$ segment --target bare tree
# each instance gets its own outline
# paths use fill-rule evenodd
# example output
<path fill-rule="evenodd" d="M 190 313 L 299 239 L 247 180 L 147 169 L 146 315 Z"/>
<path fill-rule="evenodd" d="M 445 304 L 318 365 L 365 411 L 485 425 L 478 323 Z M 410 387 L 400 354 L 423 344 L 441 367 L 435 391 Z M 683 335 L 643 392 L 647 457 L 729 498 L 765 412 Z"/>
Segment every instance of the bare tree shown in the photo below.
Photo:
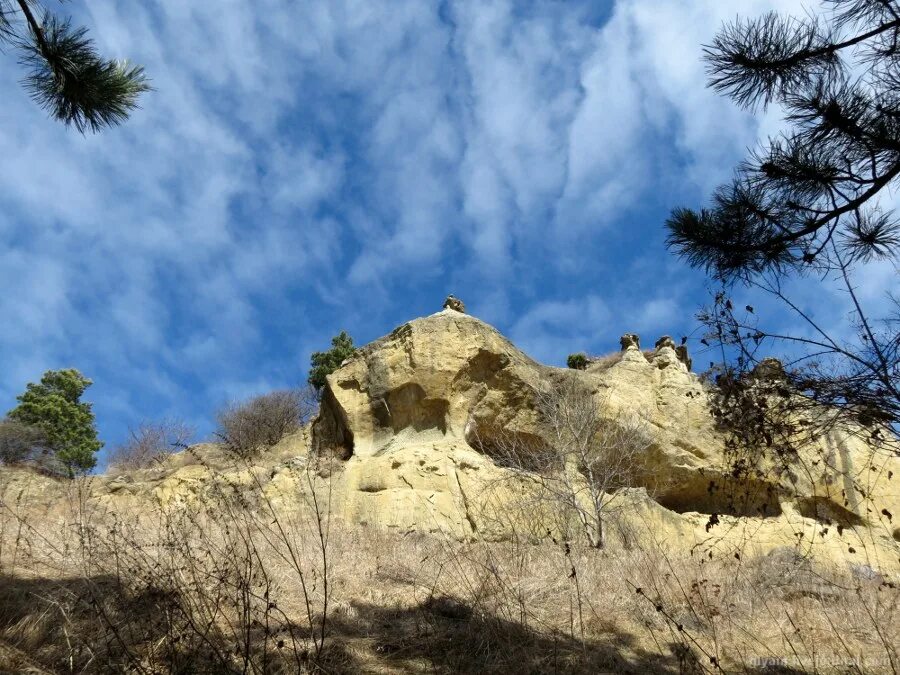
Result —
<path fill-rule="evenodd" d="M 0 424 L 0 464 L 15 465 L 32 461 L 49 452 L 46 436 L 41 429 L 10 419 L 1 419 Z"/>
<path fill-rule="evenodd" d="M 606 525 L 613 512 L 618 508 L 624 488 L 636 486 L 644 474 L 644 455 L 652 443 L 643 423 L 631 413 L 621 412 L 609 417 L 606 401 L 597 397 L 575 377 L 566 377 L 546 390 L 534 391 L 534 399 L 544 437 L 543 441 L 528 440 L 511 433 L 500 434 L 481 446 L 499 463 L 536 482 L 539 487 L 537 498 L 551 501 L 567 513 L 575 516 L 591 547 L 604 548 L 606 541 Z"/>
<path fill-rule="evenodd" d="M 186 448 L 195 434 L 195 430 L 183 422 L 176 420 L 166 420 L 158 422 L 143 422 L 136 428 L 129 429 L 129 438 L 113 450 L 108 461 L 109 467 L 115 471 L 134 470 L 153 466 L 161 462 L 171 453 Z"/>
<path fill-rule="evenodd" d="M 218 427 L 215 435 L 222 440 L 230 451 L 241 457 L 248 457 L 265 448 L 272 447 L 286 436 L 299 430 L 311 417 L 315 409 L 315 400 L 311 399 L 308 390 L 291 389 L 272 392 L 255 397 L 241 403 L 226 405 L 217 415 Z"/>
<path fill-rule="evenodd" d="M 791 412 L 829 409 L 834 413 L 827 416 L 817 415 L 819 420 L 869 434 L 871 443 L 892 446 L 895 454 L 900 450 L 896 434 L 890 431 L 900 420 L 900 321 L 900 305 L 895 297 L 887 298 L 893 314 L 878 320 L 871 318 L 859 302 L 855 288 L 848 277 L 844 278 L 846 292 L 854 307 L 849 318 L 852 330 L 843 335 L 818 322 L 787 296 L 779 279 L 773 277 L 752 282 L 752 286 L 785 305 L 798 320 L 798 328 L 789 332 L 766 327 L 758 310 L 733 300 L 726 292 L 718 292 L 712 305 L 698 315 L 708 330 L 703 341 L 722 354 L 722 364 L 712 364 L 723 396 L 735 393 L 734 384 L 743 382 L 761 365 L 766 372 L 771 369 L 765 356 L 768 350 L 779 347 L 790 354 L 777 373 L 785 385 L 784 392 L 794 394 L 778 408 L 769 407 L 770 411 L 782 411 L 789 401 Z M 757 421 L 766 424 L 774 423 L 769 415 Z M 828 426 L 814 430 L 827 434 Z"/>

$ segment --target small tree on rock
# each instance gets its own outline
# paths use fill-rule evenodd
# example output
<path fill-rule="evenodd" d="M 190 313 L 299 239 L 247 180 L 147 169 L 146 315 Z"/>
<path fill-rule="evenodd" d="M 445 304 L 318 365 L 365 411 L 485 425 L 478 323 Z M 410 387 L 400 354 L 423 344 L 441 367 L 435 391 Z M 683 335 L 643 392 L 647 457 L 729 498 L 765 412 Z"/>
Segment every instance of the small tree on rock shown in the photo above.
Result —
<path fill-rule="evenodd" d="M 572 353 L 567 358 L 567 367 L 571 369 L 584 370 L 588 367 L 588 357 L 583 353 Z"/>
<path fill-rule="evenodd" d="M 343 361 L 355 355 L 357 351 L 353 344 L 353 339 L 345 331 L 341 331 L 338 335 L 332 338 L 332 347 L 326 352 L 314 352 L 311 356 L 311 367 L 308 379 L 309 384 L 313 386 L 317 392 L 321 391 L 327 383 L 327 376 L 339 368 Z"/>
<path fill-rule="evenodd" d="M 10 419 L 41 430 L 55 459 L 62 467 L 64 472 L 70 477 L 89 471 L 96 465 L 96 454 L 104 444 L 98 438 L 91 404 L 80 400 L 83 393 L 93 383 L 74 368 L 45 372 L 39 384 L 28 383 L 25 393 L 17 397 L 19 405 L 7 414 Z"/>

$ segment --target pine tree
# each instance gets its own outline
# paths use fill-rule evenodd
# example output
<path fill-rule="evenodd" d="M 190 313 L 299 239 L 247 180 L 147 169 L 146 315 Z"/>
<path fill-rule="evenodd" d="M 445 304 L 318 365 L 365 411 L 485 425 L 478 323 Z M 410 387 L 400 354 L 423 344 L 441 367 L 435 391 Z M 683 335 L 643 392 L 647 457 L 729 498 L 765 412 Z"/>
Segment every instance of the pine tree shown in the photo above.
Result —
<path fill-rule="evenodd" d="M 900 424 L 900 301 L 888 299 L 888 311 L 877 317 L 862 307 L 853 274 L 874 261 L 896 258 L 900 250 L 900 219 L 880 206 L 879 199 L 900 187 L 900 4 L 895 0 L 824 0 L 821 13 L 798 20 L 772 12 L 756 19 L 738 19 L 726 25 L 704 51 L 711 87 L 752 112 L 777 104 L 785 113 L 786 131 L 760 148 L 738 167 L 733 180 L 716 191 L 708 209 L 675 209 L 667 221 L 669 247 L 693 266 L 702 268 L 722 284 L 713 307 L 700 315 L 710 329 L 704 343 L 720 345 L 729 377 L 757 366 L 774 343 L 791 355 L 792 365 L 783 375 L 812 400 L 842 407 L 863 420 Z M 853 337 L 830 332 L 790 297 L 786 280 L 797 275 L 818 278 L 823 284 L 836 284 L 851 302 Z M 752 306 L 732 301 L 735 288 L 749 288 L 768 294 L 794 315 L 800 327 L 792 332 L 765 329 Z"/>
<path fill-rule="evenodd" d="M 85 28 L 72 26 L 70 21 L 59 17 L 44 9 L 38 0 L 0 0 L 0 46 L 9 46 L 20 54 L 20 62 L 29 71 L 22 83 L 32 98 L 54 118 L 83 133 L 89 129 L 93 132 L 122 123 L 138 105 L 138 96 L 151 89 L 142 68 L 124 61 L 106 60 L 99 55 Z"/>
<path fill-rule="evenodd" d="M 776 102 L 784 108 L 790 129 L 740 166 L 733 182 L 716 191 L 711 209 L 676 209 L 668 222 L 670 246 L 690 262 L 726 279 L 773 270 L 787 271 L 812 267 L 833 269 L 849 263 L 893 256 L 900 247 L 900 221 L 879 209 L 874 198 L 896 185 L 900 170 L 900 4 L 894 0 L 826 0 L 827 18 L 796 19 L 771 13 L 754 20 L 739 20 L 725 26 L 705 52 L 711 86 L 747 109 L 757 110 Z"/>
<path fill-rule="evenodd" d="M 353 356 L 356 352 L 352 339 L 345 331 L 341 331 L 338 335 L 333 337 L 331 342 L 332 346 L 327 352 L 314 352 L 311 356 L 311 367 L 308 378 L 308 382 L 318 393 L 327 383 L 327 376 L 339 368 L 343 361 Z"/>
<path fill-rule="evenodd" d="M 55 458 L 69 477 L 92 470 L 96 463 L 96 454 L 103 445 L 98 439 L 91 404 L 80 400 L 84 392 L 93 382 L 74 369 L 45 372 L 39 384 L 29 383 L 24 394 L 17 397 L 19 405 L 8 413 L 8 418 L 42 431 L 46 442 Z"/>

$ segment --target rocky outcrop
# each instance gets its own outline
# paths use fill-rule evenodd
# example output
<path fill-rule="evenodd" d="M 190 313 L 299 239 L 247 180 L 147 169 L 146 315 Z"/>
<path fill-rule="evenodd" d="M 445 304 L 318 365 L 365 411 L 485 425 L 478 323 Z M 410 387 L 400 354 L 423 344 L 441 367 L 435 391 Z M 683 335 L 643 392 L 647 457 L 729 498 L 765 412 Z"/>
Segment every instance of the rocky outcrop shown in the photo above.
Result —
<path fill-rule="evenodd" d="M 803 450 L 807 476 L 789 475 L 774 468 L 737 480 L 709 407 L 709 390 L 690 370 L 690 361 L 669 336 L 660 338 L 651 352 L 641 352 L 639 336 L 630 333 L 621 339 L 623 350 L 615 363 L 592 364 L 584 371 L 549 367 L 533 361 L 490 326 L 476 318 L 449 309 L 410 322 L 368 346 L 329 377 L 321 414 L 311 430 L 315 451 L 345 458 L 348 515 L 355 520 L 387 522 L 391 527 L 429 529 L 442 522 L 463 537 L 498 529 L 476 508 L 485 484 L 496 483 L 504 470 L 492 460 L 491 445 L 498 439 L 524 444 L 549 442 L 536 412 L 535 395 L 565 378 L 574 377 L 592 394 L 606 417 L 636 416 L 653 437 L 634 487 L 649 494 L 654 523 L 668 522 L 667 529 L 704 527 L 710 518 L 753 519 L 766 535 L 757 539 L 783 544 L 805 527 L 840 522 L 866 524 L 889 546 L 893 529 L 885 513 L 900 512 L 897 491 L 887 479 L 889 471 L 900 476 L 900 462 L 879 454 L 853 433 L 836 431 Z M 845 478 L 847 471 L 881 476 L 860 491 Z"/>
<path fill-rule="evenodd" d="M 758 363 L 750 373 L 750 376 L 760 381 L 771 382 L 777 381 L 785 379 L 785 371 L 782 363 L 777 359 L 771 358 L 765 358 Z"/>
<path fill-rule="evenodd" d="M 313 426 L 313 444 L 318 451 L 332 450 L 343 456 L 368 457 L 382 454 L 388 449 L 436 441 L 465 441 L 467 435 L 487 433 L 489 427 L 511 431 L 532 431 L 535 425 L 529 395 L 550 369 L 540 365 L 518 350 L 496 330 L 476 318 L 448 309 L 437 314 L 405 324 L 387 336 L 361 349 L 353 359 L 329 377 L 320 417 Z"/>
<path fill-rule="evenodd" d="M 620 342 L 621 348 L 624 351 L 631 347 L 638 349 L 640 349 L 640 340 L 638 335 L 631 333 L 627 333 L 620 338 Z"/>
<path fill-rule="evenodd" d="M 202 499 L 219 483 L 262 487 L 270 501 L 292 508 L 307 504 L 310 491 L 323 490 L 334 514 L 352 523 L 409 532 L 438 532 L 458 538 L 557 537 L 565 525 L 536 495 L 535 474 L 506 467 L 500 450 L 512 444 L 520 448 L 552 446 L 554 441 L 538 412 L 538 399 L 556 386 L 574 382 L 590 396 L 601 416 L 611 424 L 634 419 L 648 439 L 631 485 L 621 491 L 611 545 L 625 545 L 646 536 L 678 547 L 751 548 L 763 553 L 779 547 L 808 545 L 828 556 L 883 568 L 900 562 L 900 460 L 868 444 L 864 436 L 840 426 L 802 446 L 791 468 L 759 456 L 757 472 L 738 475 L 710 409 L 710 388 L 691 372 L 689 361 L 668 335 L 657 341 L 653 350 L 641 351 L 638 335 L 623 335 L 620 354 L 591 362 L 584 371 L 546 366 L 534 361 L 487 323 L 452 308 L 412 321 L 361 349 L 328 378 L 318 417 L 309 429 L 285 440 L 250 466 L 235 467 L 214 443 L 174 455 L 165 465 L 140 472 L 90 479 L 92 497 L 113 506 L 149 498 L 169 507 Z M 778 378 L 776 362 L 764 362 L 756 376 L 763 383 Z M 44 500 L 57 488 L 42 478 L 36 488 Z M 854 560 L 866 540 L 866 560 Z M 19 475 L 9 487 L 19 489 Z"/>
<path fill-rule="evenodd" d="M 541 365 L 529 358 L 490 326 L 474 317 L 448 310 L 410 322 L 361 350 L 354 359 L 330 376 L 320 418 L 313 427 L 314 448 L 344 457 L 367 458 L 437 441 L 483 449 L 500 436 L 538 443 L 544 436 L 534 406 L 535 393 L 547 390 L 554 382 L 567 377 L 579 377 L 612 417 L 624 411 L 638 415 L 655 436 L 650 461 L 655 473 L 667 475 L 667 484 L 660 488 L 658 479 L 648 475 L 644 486 L 660 492 L 661 503 L 679 510 L 735 510 L 717 506 L 707 490 L 710 481 L 722 473 L 716 462 L 722 455 L 722 443 L 715 433 L 702 386 L 678 357 L 671 339 L 661 340 L 649 359 L 640 351 L 637 336 L 631 336 L 619 361 L 599 373 L 589 368 L 582 373 Z"/>
<path fill-rule="evenodd" d="M 454 295 L 450 294 L 445 300 L 442 309 L 450 309 L 462 313 L 466 313 L 465 305 L 462 300 L 458 299 Z"/>

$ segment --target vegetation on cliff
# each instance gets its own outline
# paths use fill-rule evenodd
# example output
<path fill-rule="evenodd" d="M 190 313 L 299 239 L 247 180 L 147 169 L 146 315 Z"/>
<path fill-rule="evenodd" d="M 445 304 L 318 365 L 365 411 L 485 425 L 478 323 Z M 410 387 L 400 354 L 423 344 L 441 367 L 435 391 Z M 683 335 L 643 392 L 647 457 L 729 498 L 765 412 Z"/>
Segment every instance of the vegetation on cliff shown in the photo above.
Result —
<path fill-rule="evenodd" d="M 712 87 L 751 111 L 777 105 L 783 109 L 788 128 L 738 166 L 733 181 L 716 190 L 709 209 L 674 209 L 667 223 L 669 247 L 693 266 L 702 268 L 722 284 L 712 306 L 699 315 L 709 331 L 703 342 L 722 349 L 721 373 L 734 383 L 769 356 L 785 354 L 784 379 L 815 403 L 826 403 L 880 435 L 885 425 L 900 425 L 900 303 L 893 295 L 865 304 L 860 289 L 867 266 L 882 262 L 895 263 L 900 249 L 900 220 L 887 206 L 900 181 L 900 74 L 900 8 L 895 1 L 822 2 L 822 12 L 799 19 L 771 12 L 756 18 L 741 17 L 724 26 L 704 52 Z M 822 290 L 850 300 L 850 326 L 827 327 L 805 308 L 790 281 L 800 278 L 814 279 Z M 793 327 L 767 325 L 753 306 L 734 298 L 749 290 L 789 314 Z"/>
<path fill-rule="evenodd" d="M 103 445 L 98 439 L 91 404 L 81 400 L 82 394 L 93 383 L 73 368 L 55 371 L 47 371 L 38 383 L 29 383 L 24 393 L 17 397 L 19 404 L 7 414 L 9 419 L 40 431 L 40 438 L 35 437 L 33 441 L 49 450 L 49 456 L 43 453 L 41 458 L 44 468 L 58 467 L 70 476 L 89 471 L 96 465 L 96 454 Z M 20 453 L 19 460 L 27 459 L 29 455 Z"/>
<path fill-rule="evenodd" d="M 352 357 L 356 352 L 352 338 L 346 331 L 342 331 L 331 339 L 331 348 L 323 352 L 314 352 L 310 358 L 310 371 L 308 377 L 308 383 L 317 391 L 321 391 L 327 382 L 327 376 L 339 368 L 344 360 Z"/>

